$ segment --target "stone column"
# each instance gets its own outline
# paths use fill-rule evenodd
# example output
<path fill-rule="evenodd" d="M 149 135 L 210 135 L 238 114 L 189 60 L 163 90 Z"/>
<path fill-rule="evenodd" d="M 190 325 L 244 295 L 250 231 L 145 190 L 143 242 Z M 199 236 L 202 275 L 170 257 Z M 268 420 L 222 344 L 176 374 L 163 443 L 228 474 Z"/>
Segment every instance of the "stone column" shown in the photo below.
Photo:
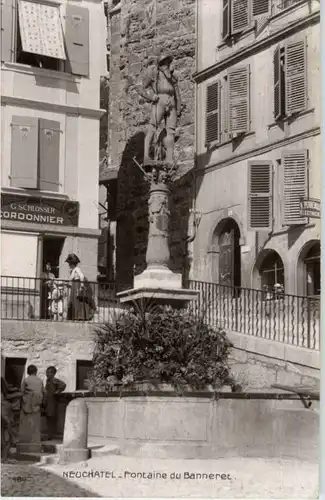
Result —
<path fill-rule="evenodd" d="M 88 434 L 88 408 L 84 399 L 79 397 L 78 399 L 72 400 L 67 407 L 66 411 L 64 433 L 63 444 L 59 451 L 60 459 L 60 463 L 65 463 L 78 462 L 86 460 L 89 458 L 89 449 L 87 448 Z"/>
<path fill-rule="evenodd" d="M 169 235 L 169 230 L 168 232 L 170 214 L 169 207 L 169 189 L 166 183 L 160 182 L 159 184 L 152 181 L 150 186 L 149 209 L 149 228 L 148 243 L 146 257 L 147 269 L 153 268 L 157 269 L 160 268 L 167 269 L 169 263 L 170 255 L 168 239 Z"/>

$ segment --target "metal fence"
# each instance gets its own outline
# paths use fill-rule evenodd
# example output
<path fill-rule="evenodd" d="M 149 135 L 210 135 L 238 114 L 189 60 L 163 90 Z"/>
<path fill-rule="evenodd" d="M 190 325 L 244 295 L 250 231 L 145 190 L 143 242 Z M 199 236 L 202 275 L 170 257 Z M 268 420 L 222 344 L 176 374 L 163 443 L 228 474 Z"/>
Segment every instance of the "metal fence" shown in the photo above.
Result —
<path fill-rule="evenodd" d="M 187 287 L 199 292 L 198 299 L 189 304 L 190 311 L 197 316 L 201 316 L 208 324 L 236 332 L 285 343 L 300 347 L 319 350 L 320 340 L 320 297 L 303 297 L 287 294 L 235 287 L 228 287 L 217 284 L 197 281 L 187 281 Z"/>
<path fill-rule="evenodd" d="M 320 297 L 303 297 L 285 294 L 280 291 L 265 291 L 235 287 L 229 287 L 217 284 L 198 281 L 189 281 L 184 285 L 190 289 L 198 291 L 198 300 L 189 303 L 189 309 L 194 315 L 202 317 L 209 325 L 241 333 L 310 349 L 319 350 L 320 342 Z M 7 276 L 1 276 L 1 319 L 63 321 L 79 319 L 68 316 L 68 304 L 71 287 L 71 282 L 58 279 L 54 280 Z M 94 302 L 93 307 L 88 307 L 89 315 L 84 320 L 96 323 L 107 323 L 117 311 L 126 308 L 119 301 L 116 294 L 117 290 L 115 282 L 87 282 Z M 120 287 L 120 291 L 128 287 Z"/>
<path fill-rule="evenodd" d="M 1 276 L 1 319 L 32 320 L 40 320 L 63 321 L 80 319 L 80 317 L 69 317 L 68 308 L 71 285 L 71 281 L 58 279 L 53 280 L 38 278 L 19 277 L 9 276 Z M 88 304 L 85 308 L 86 314 L 84 320 L 98 323 L 107 322 L 119 306 L 116 294 L 116 287 L 114 282 L 92 282 L 86 281 L 85 290 L 80 296 L 80 300 Z"/>

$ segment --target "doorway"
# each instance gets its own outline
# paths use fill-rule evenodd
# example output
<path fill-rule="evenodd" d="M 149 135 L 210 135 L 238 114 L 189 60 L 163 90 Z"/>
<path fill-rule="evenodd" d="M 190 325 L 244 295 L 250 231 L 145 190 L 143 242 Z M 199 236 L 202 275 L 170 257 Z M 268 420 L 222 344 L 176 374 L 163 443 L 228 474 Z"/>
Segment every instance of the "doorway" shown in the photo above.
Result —
<path fill-rule="evenodd" d="M 46 269 L 46 264 L 50 263 L 51 267 L 51 271 L 57 279 L 59 276 L 60 259 L 65 238 L 62 237 L 48 236 L 47 235 L 43 237 L 43 245 L 42 268 L 43 273 Z"/>
<path fill-rule="evenodd" d="M 240 237 L 240 231 L 236 222 L 233 219 L 229 218 L 221 222 L 218 233 L 219 233 L 218 240 L 219 251 L 218 274 L 218 282 L 220 285 L 232 287 L 241 287 L 241 266 Z"/>

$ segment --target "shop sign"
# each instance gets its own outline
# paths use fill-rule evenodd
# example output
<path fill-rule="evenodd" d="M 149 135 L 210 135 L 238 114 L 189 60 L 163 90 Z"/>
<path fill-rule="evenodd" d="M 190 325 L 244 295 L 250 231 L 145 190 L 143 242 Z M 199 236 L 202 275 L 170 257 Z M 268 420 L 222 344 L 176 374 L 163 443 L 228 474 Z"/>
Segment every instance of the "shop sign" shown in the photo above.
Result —
<path fill-rule="evenodd" d="M 316 218 L 318 219 L 321 218 L 321 204 L 320 200 L 319 200 L 311 198 L 309 199 L 301 199 L 300 206 L 300 213 L 301 217 Z"/>
<path fill-rule="evenodd" d="M 1 221 L 8 220 L 28 223 L 45 224 L 60 226 L 78 226 L 79 212 L 79 203 L 74 201 L 30 196 L 23 196 L 15 194 L 5 193 L 1 195 Z"/>

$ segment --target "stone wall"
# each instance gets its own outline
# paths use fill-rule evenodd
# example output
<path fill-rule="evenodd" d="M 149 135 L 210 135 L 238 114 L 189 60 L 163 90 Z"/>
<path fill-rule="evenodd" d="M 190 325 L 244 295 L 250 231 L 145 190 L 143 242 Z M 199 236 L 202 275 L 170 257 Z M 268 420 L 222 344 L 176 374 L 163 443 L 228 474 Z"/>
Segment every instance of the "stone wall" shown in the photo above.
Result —
<path fill-rule="evenodd" d="M 143 158 L 143 144 L 146 127 L 150 114 L 150 105 L 146 104 L 138 94 L 137 89 L 146 71 L 154 64 L 159 53 L 167 51 L 173 53 L 175 71 L 178 76 L 183 108 L 177 132 L 178 136 L 175 152 L 179 167 L 179 176 L 173 187 L 171 206 L 171 269 L 181 271 L 188 270 L 186 240 L 188 232 L 188 218 L 191 205 L 191 194 L 192 178 L 189 173 L 194 167 L 194 84 L 191 79 L 195 66 L 195 0 L 142 0 L 124 0 L 110 14 L 110 51 L 109 140 L 109 160 L 106 172 L 102 170 L 101 177 L 109 176 L 109 169 L 118 167 L 117 198 L 117 232 L 116 279 L 121 285 L 132 284 L 134 272 L 138 274 L 144 269 L 148 227 L 147 220 L 147 194 L 148 186 L 143 181 L 141 172 L 132 160 L 134 156 L 141 165 Z"/>
<path fill-rule="evenodd" d="M 278 384 L 291 386 L 296 385 L 307 386 L 319 390 L 320 378 L 320 352 L 318 351 L 295 347 L 288 344 L 277 342 L 246 335 L 230 332 L 228 335 L 235 347 L 232 351 L 229 359 L 232 373 L 245 390 L 254 390 L 270 392 L 274 391 L 271 384 Z"/>
<path fill-rule="evenodd" d="M 58 368 L 58 376 L 67 383 L 67 390 L 72 391 L 76 390 L 76 360 L 91 360 L 93 351 L 93 339 L 96 325 L 87 323 L 2 320 L 2 357 L 27 357 L 27 364 L 34 363 L 39 369 L 40 376 L 45 376 L 46 367 L 53 364 Z M 274 384 L 311 386 L 318 390 L 320 375 L 320 351 L 294 347 L 286 344 L 228 331 L 228 336 L 234 345 L 230 358 L 231 371 L 242 386 L 244 390 L 274 392 L 270 385 Z"/>

